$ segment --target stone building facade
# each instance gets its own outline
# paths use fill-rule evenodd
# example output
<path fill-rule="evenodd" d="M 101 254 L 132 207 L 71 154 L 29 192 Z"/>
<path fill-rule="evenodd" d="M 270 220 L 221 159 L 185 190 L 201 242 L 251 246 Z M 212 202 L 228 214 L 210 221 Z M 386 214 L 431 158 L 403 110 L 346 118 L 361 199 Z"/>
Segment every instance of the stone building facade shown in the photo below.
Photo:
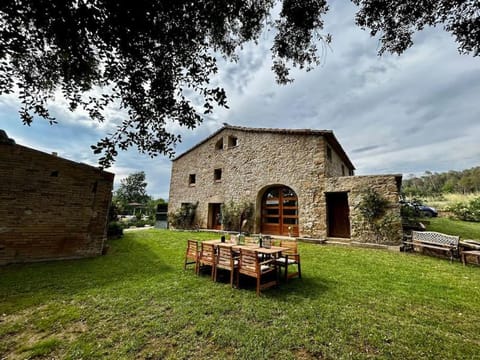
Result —
<path fill-rule="evenodd" d="M 106 229 L 114 175 L 91 166 L 71 161 L 16 144 L 0 129 L 0 264 L 58 259 L 69 259 L 101 255 L 106 237 Z"/>
<path fill-rule="evenodd" d="M 216 132 L 173 160 L 169 201 L 169 212 L 175 212 L 185 204 L 198 202 L 196 221 L 201 228 L 221 229 L 221 204 L 230 202 L 237 203 L 247 202 L 253 204 L 255 209 L 253 232 L 277 235 L 319 238 L 346 238 L 356 241 L 389 243 L 396 244 L 400 242 L 401 230 L 400 212 L 398 204 L 401 175 L 354 176 L 354 166 L 335 137 L 332 131 L 312 130 L 250 128 L 226 125 Z M 392 219 L 393 233 L 382 239 L 359 219 L 358 203 L 364 190 L 372 186 L 383 196 L 389 200 L 388 216 Z"/>

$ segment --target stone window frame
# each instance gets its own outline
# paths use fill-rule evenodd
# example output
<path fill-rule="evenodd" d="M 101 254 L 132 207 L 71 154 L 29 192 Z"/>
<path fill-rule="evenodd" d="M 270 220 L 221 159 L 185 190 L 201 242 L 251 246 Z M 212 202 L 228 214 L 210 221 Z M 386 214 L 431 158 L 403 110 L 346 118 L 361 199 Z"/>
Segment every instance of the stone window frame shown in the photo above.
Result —
<path fill-rule="evenodd" d="M 222 168 L 215 168 L 214 171 L 214 182 L 221 182 L 222 180 Z"/>
<path fill-rule="evenodd" d="M 224 146 L 224 144 L 223 137 L 222 137 L 218 139 L 215 144 L 215 150 L 223 150 Z"/>
<path fill-rule="evenodd" d="M 237 137 L 233 135 L 229 135 L 227 139 L 227 147 L 229 148 L 233 148 L 238 147 L 239 142 L 238 141 L 238 137 Z"/>
<path fill-rule="evenodd" d="M 196 174 L 194 173 L 190 174 L 189 175 L 188 182 L 189 186 L 195 186 L 196 184 Z"/>

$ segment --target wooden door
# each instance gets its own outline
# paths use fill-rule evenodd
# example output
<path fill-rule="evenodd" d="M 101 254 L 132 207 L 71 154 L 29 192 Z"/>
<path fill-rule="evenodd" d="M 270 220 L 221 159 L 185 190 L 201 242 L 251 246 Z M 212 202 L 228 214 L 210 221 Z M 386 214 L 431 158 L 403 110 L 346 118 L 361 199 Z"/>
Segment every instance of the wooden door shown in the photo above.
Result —
<path fill-rule="evenodd" d="M 261 232 L 263 233 L 275 235 L 287 235 L 298 236 L 298 199 L 296 193 L 288 187 L 282 186 L 268 188 L 262 198 L 262 221 Z"/>
<path fill-rule="evenodd" d="M 326 193 L 327 211 L 328 235 L 330 237 L 346 238 L 350 238 L 350 225 L 349 216 L 348 193 L 344 192 L 339 192 L 335 193 Z"/>
<path fill-rule="evenodd" d="M 222 226 L 222 222 L 221 205 L 220 203 L 214 203 L 210 204 L 210 220 L 211 224 L 210 228 L 213 229 L 217 230 L 221 230 Z"/>

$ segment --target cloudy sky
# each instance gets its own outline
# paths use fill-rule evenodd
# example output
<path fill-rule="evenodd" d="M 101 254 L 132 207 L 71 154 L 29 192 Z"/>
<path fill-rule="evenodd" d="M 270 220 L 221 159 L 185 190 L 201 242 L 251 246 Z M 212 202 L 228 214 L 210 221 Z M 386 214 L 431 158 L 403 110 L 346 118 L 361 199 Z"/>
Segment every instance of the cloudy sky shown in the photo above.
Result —
<path fill-rule="evenodd" d="M 181 133 L 184 140 L 176 149 L 178 155 L 220 128 L 224 122 L 234 125 L 257 127 L 326 129 L 333 131 L 356 167 L 358 175 L 387 173 L 420 174 L 427 170 L 439 172 L 464 169 L 480 165 L 480 58 L 469 55 L 459 55 L 453 38 L 441 29 L 427 29 L 415 36 L 415 45 L 401 56 L 391 55 L 377 56 L 379 42 L 354 25 L 355 6 L 348 2 L 332 1 L 329 13 L 325 18 L 325 33 L 333 34 L 333 42 L 326 52 L 321 66 L 309 73 L 294 71 L 295 83 L 284 86 L 277 85 L 271 70 L 271 33 L 263 33 L 259 45 L 248 45 L 241 51 L 238 63 L 221 63 L 219 74 L 215 80 L 227 90 L 230 110 L 217 109 L 213 115 L 205 118 L 203 124 L 193 132 L 172 125 L 170 129 Z M 94 165 L 98 161 L 89 148 L 112 128 L 108 123 L 100 125 L 89 120 L 84 114 L 68 112 L 60 99 L 51 108 L 59 123 L 53 127 L 41 120 L 35 121 L 31 127 L 23 126 L 18 115 L 18 103 L 15 97 L 0 97 L 0 127 L 19 144 L 47 152 L 56 152 L 62 157 Z M 128 174 L 139 171 L 146 171 L 148 185 L 147 192 L 156 198 L 168 198 L 171 161 L 164 157 L 150 158 L 132 149 L 119 155 L 113 167 L 107 170 L 116 173 L 115 186 Z M 112 118 L 119 117 L 118 113 L 111 111 Z"/>

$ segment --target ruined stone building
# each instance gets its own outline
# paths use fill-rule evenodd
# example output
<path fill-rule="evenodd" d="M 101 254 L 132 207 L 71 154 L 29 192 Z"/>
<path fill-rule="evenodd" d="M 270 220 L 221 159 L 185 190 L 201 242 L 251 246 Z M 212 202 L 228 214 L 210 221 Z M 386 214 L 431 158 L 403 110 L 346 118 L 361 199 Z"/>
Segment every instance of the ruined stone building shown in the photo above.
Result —
<path fill-rule="evenodd" d="M 64 159 L 53 154 L 48 154 L 16 144 L 14 140 L 8 138 L 4 131 L 0 131 L 0 264 L 58 259 L 66 259 L 96 256 L 101 254 L 106 240 L 106 229 L 114 175 L 91 166 Z"/>
<path fill-rule="evenodd" d="M 396 244 L 400 243 L 401 231 L 400 212 L 398 202 L 401 180 L 400 175 L 354 176 L 354 166 L 332 132 L 323 130 L 250 128 L 226 125 L 173 160 L 169 200 L 169 212 L 175 212 L 184 204 L 197 202 L 196 219 L 200 227 L 210 229 L 221 229 L 221 205 L 231 201 L 235 203 L 248 202 L 254 205 L 255 212 L 253 228 L 254 233 L 317 238 L 341 238 L 364 242 L 378 242 Z M 389 202 L 385 220 L 389 231 L 388 238 L 375 233 L 360 216 L 358 205 L 366 189 L 373 189 Z"/>

